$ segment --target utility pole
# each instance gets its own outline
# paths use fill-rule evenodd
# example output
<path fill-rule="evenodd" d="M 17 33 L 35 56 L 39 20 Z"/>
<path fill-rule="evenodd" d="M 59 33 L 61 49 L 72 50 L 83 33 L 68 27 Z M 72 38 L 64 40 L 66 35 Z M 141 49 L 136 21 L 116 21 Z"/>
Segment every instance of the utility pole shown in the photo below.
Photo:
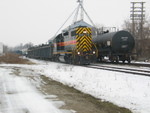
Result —
<path fill-rule="evenodd" d="M 132 23 L 132 33 L 135 38 L 136 36 L 136 42 L 137 40 L 136 47 L 136 52 L 139 53 L 139 49 L 141 49 L 143 52 L 143 46 L 144 46 L 143 42 L 144 38 L 143 33 L 143 27 L 145 15 L 144 4 L 146 2 L 131 2 L 131 9 L 130 13 L 131 12 L 130 16 Z M 137 33 L 138 31 L 138 35 Z"/>
<path fill-rule="evenodd" d="M 143 25 L 144 21 L 143 23 L 145 15 L 145 12 L 144 7 L 145 9 L 144 4 L 146 2 L 131 2 L 132 6 L 131 8 L 131 12 L 130 16 L 132 21 L 132 32 L 134 36 L 135 34 L 135 30 L 138 30 L 136 29 L 135 28 L 135 24 L 140 23 L 140 35 L 139 39 L 143 39 Z"/>

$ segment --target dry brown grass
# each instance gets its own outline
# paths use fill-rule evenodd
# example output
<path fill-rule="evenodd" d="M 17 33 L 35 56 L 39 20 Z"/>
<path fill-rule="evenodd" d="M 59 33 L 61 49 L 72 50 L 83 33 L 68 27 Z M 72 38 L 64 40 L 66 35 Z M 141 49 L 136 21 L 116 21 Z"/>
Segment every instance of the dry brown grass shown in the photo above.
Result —
<path fill-rule="evenodd" d="M 30 61 L 26 59 L 21 58 L 20 55 L 11 53 L 6 53 L 5 55 L 1 56 L 0 57 L 0 63 L 5 63 L 9 64 L 7 63 L 12 64 L 35 64 Z"/>

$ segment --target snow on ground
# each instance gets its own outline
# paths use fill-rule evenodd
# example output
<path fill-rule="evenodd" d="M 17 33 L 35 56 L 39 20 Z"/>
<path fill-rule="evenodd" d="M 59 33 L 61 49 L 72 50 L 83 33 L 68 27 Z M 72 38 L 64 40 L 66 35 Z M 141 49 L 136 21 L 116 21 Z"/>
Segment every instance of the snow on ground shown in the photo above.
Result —
<path fill-rule="evenodd" d="M 68 110 L 61 110 L 58 108 L 65 104 L 64 102 L 60 101 L 51 102 L 45 99 L 48 96 L 50 97 L 48 98 L 54 98 L 57 96 L 51 95 L 50 95 L 44 96 L 38 92 L 34 86 L 32 86 L 32 85 L 27 78 L 17 76 L 12 73 L 14 71 L 11 69 L 7 69 L 0 67 L 0 113 L 52 113 L 50 112 L 55 113 L 75 113 Z M 19 66 L 18 64 L 17 66 Z"/>
<path fill-rule="evenodd" d="M 51 78 L 62 83 L 71 87 L 73 87 L 85 93 L 87 93 L 97 98 L 101 99 L 105 101 L 109 101 L 115 104 L 120 106 L 125 107 L 133 111 L 133 113 L 150 113 L 150 77 L 142 76 L 135 75 L 117 72 L 113 72 L 104 70 L 85 68 L 85 67 L 69 65 L 45 61 L 43 61 L 31 60 L 39 64 L 35 65 L 15 65 L 1 64 L 1 66 L 11 66 L 22 67 L 36 71 L 36 72 Z"/>
<path fill-rule="evenodd" d="M 149 62 L 145 61 L 146 62 L 142 61 L 144 62 L 140 61 L 142 62 L 135 61 L 137 62 L 132 62 L 135 63 L 140 64 L 138 63 L 143 64 L 150 64 L 150 60 Z"/>

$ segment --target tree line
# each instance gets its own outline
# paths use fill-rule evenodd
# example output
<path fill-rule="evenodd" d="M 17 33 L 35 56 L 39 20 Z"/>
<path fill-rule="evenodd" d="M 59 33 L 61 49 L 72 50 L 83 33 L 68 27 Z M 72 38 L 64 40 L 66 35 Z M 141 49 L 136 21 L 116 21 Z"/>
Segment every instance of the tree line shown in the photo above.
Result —
<path fill-rule="evenodd" d="M 26 50 L 34 45 L 32 44 L 34 43 L 28 42 L 30 43 L 22 44 L 22 43 L 14 47 L 10 47 L 4 44 L 3 47 L 3 52 L 5 53 L 19 51 Z"/>
<path fill-rule="evenodd" d="M 135 40 L 135 47 L 134 52 L 135 52 L 137 56 L 135 57 L 139 60 L 146 60 L 150 59 L 150 19 L 146 18 L 148 19 L 144 19 L 142 29 L 141 28 L 141 22 L 138 22 L 138 21 L 134 23 L 134 33 L 133 30 L 133 22 L 132 24 L 131 20 L 125 20 L 123 26 L 121 27 L 125 30 L 129 31 L 134 36 Z"/>

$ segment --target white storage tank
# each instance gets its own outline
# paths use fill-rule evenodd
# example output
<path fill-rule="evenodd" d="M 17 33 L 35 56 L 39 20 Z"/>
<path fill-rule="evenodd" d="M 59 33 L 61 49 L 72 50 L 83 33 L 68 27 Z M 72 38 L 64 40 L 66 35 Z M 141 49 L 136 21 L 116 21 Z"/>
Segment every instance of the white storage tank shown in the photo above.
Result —
<path fill-rule="evenodd" d="M 3 54 L 3 45 L 0 41 L 0 55 Z"/>

